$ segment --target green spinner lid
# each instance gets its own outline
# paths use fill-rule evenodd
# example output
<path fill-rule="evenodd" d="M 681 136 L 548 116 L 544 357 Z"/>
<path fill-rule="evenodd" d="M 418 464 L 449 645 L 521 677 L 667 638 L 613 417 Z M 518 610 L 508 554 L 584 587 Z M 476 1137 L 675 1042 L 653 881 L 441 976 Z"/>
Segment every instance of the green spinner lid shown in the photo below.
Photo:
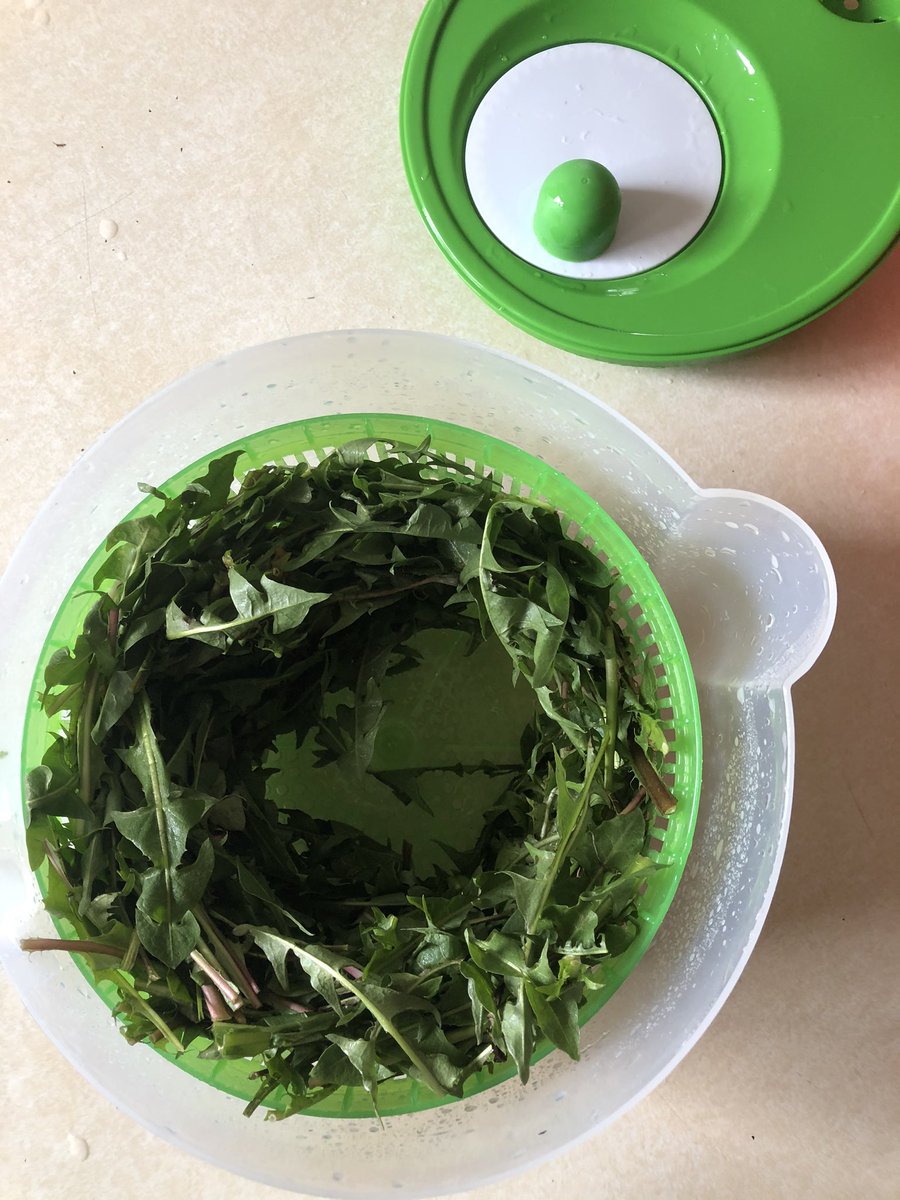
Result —
<path fill-rule="evenodd" d="M 400 110 L 403 157 L 415 201 L 435 240 L 459 273 L 497 311 L 536 337 L 585 356 L 646 365 L 713 357 L 762 344 L 807 322 L 845 296 L 886 255 L 900 230 L 900 181 L 895 120 L 900 109 L 900 0 L 801 0 L 790 6 L 767 0 L 739 6 L 716 0 L 614 0 L 587 6 L 580 0 L 429 0 L 414 35 L 404 73 Z M 599 163 L 614 179 L 607 189 L 577 169 L 580 163 Z M 592 225 L 583 208 L 592 186 L 606 210 Z M 621 189 L 621 218 L 609 248 L 602 248 L 616 216 L 611 187 Z"/>

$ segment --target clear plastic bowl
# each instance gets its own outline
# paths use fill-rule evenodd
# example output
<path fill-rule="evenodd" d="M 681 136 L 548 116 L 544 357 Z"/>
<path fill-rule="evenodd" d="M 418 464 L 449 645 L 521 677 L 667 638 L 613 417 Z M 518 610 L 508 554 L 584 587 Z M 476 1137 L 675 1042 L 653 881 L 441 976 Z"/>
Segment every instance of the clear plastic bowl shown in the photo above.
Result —
<path fill-rule="evenodd" d="M 797 516 L 770 500 L 739 491 L 702 491 L 654 444 L 623 418 L 585 393 L 525 363 L 467 343 L 424 334 L 369 331 L 317 334 L 256 347 L 205 367 L 151 398 L 87 452 L 49 500 L 21 543 L 0 586 L 0 614 L 9 647 L 0 666 L 0 746 L 9 752 L 0 762 L 0 958 L 31 1012 L 66 1057 L 119 1107 L 171 1142 L 228 1169 L 284 1188 L 327 1196 L 414 1197 L 461 1191 L 518 1171 L 557 1153 L 612 1121 L 654 1087 L 697 1041 L 734 985 L 756 941 L 774 890 L 787 833 L 795 759 L 789 686 L 813 664 L 832 629 L 836 600 L 833 570 L 818 538 Z M 621 989 L 585 1027 L 581 1062 L 554 1053 L 536 1066 L 527 1089 L 511 1080 L 457 1105 L 375 1121 L 296 1118 L 279 1123 L 245 1119 L 239 1101 L 178 1071 L 147 1047 L 129 1047 L 69 956 L 22 954 L 17 939 L 52 933 L 24 852 L 20 743 L 32 676 L 49 624 L 81 566 L 112 525 L 138 501 L 137 480 L 164 480 L 200 456 L 249 432 L 322 413 L 379 412 L 430 416 L 481 430 L 545 459 L 599 501 L 644 554 L 671 602 L 689 650 L 699 691 L 704 732 L 704 783 L 694 844 L 681 887 L 652 947 Z"/>

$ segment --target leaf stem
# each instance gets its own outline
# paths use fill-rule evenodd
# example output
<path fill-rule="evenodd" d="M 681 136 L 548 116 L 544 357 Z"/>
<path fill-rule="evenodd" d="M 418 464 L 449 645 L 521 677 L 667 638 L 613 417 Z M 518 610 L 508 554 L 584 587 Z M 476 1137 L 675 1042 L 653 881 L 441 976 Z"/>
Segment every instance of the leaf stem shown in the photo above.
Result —
<path fill-rule="evenodd" d="M 459 581 L 458 576 L 448 575 L 435 575 L 419 578 L 394 588 L 381 589 L 364 592 L 348 593 L 334 593 L 322 604 L 337 603 L 353 603 L 396 596 L 428 585 L 439 584 L 447 586 L 457 586 Z"/>
<path fill-rule="evenodd" d="M 174 1049 L 181 1054 L 185 1051 L 185 1047 L 178 1037 L 166 1022 L 140 994 L 138 990 L 132 985 L 121 970 L 115 972 L 117 986 L 130 996 L 140 1010 L 160 1032 Z"/>
<path fill-rule="evenodd" d="M 353 981 L 304 946 L 301 953 L 312 959 L 329 975 L 338 983 L 356 996 L 399 1047 L 421 1074 L 423 1081 L 439 1095 L 447 1095 L 447 1090 L 434 1075 L 425 1061 L 399 1030 L 390 1018 L 368 999 L 363 990 L 355 985 Z"/>
<path fill-rule="evenodd" d="M 240 963 L 216 928 L 203 906 L 199 904 L 192 910 L 194 915 L 212 943 L 222 966 L 237 979 L 237 986 L 253 1007 L 259 1009 L 261 1005 L 257 994 L 259 990 L 245 966 Z"/>
<path fill-rule="evenodd" d="M 42 844 L 46 858 L 61 880 L 70 894 L 73 890 L 72 885 L 68 878 L 61 858 L 58 851 L 58 848 L 53 846 L 48 839 L 44 839 Z"/>
<path fill-rule="evenodd" d="M 122 960 L 122 969 L 131 971 L 137 958 L 140 947 L 140 940 L 136 929 L 133 930 L 129 945 Z"/>
<path fill-rule="evenodd" d="M 166 921 L 171 924 L 173 920 L 171 869 L 167 826 L 164 805 L 163 786 L 159 771 L 158 751 L 152 727 L 150 705 L 146 690 L 139 697 L 137 733 L 142 752 L 146 762 L 160 843 L 160 859 L 165 879 L 166 905 Z"/>
<path fill-rule="evenodd" d="M 631 737 L 628 744 L 635 773 L 659 811 L 663 815 L 668 815 L 677 805 L 677 800 L 663 782 L 640 745 Z"/>
<path fill-rule="evenodd" d="M 495 1048 L 493 1044 L 489 1044 L 480 1052 L 472 1062 L 465 1067 L 460 1077 L 460 1082 L 462 1082 L 481 1069 L 489 1061 L 494 1057 L 495 1052 Z"/>
<path fill-rule="evenodd" d="M 317 1011 L 309 1007 L 302 1005 L 298 1002 L 286 997 L 270 992 L 263 992 L 262 997 L 266 1004 L 276 1009 L 299 1014 L 306 1014 Z"/>
<path fill-rule="evenodd" d="M 225 1004 L 221 994 L 212 984 L 203 984 L 200 989 L 206 1004 L 210 1019 L 214 1021 L 229 1021 L 231 1015 Z"/>
<path fill-rule="evenodd" d="M 622 816 L 628 814 L 638 807 L 646 795 L 645 788 L 641 785 L 631 799 L 620 811 L 618 815 Z"/>
<path fill-rule="evenodd" d="M 457 966 L 461 964 L 463 960 L 461 957 L 453 960 L 448 960 L 424 971 L 416 976 L 415 987 L 428 979 L 449 969 Z"/>
<path fill-rule="evenodd" d="M 611 731 L 608 727 L 600 749 L 587 766 L 585 778 L 578 801 L 578 815 L 567 837 L 560 842 L 545 876 L 541 879 L 541 885 L 534 911 L 535 926 L 540 919 L 561 866 L 566 861 L 570 850 L 582 832 L 588 811 L 591 791 L 597 771 L 604 757 L 604 750 Z M 525 945 L 525 957 L 526 965 L 532 965 L 535 930 L 527 930 Z"/>
<path fill-rule="evenodd" d="M 605 664 L 606 668 L 606 710 L 608 739 L 606 747 L 604 774 L 604 785 L 607 791 L 611 791 L 614 780 L 615 753 L 618 730 L 618 704 L 619 690 L 618 661 L 616 653 L 614 625 L 610 622 L 607 631 Z"/>
<path fill-rule="evenodd" d="M 90 806 L 93 795 L 93 786 L 91 756 L 91 728 L 99 676 L 96 667 L 92 667 L 89 672 L 86 685 L 84 698 L 78 719 L 78 730 L 77 735 L 80 777 L 80 788 L 81 798 L 85 805 Z"/>
<path fill-rule="evenodd" d="M 241 995 L 237 988 L 228 980 L 198 951 L 194 950 L 190 953 L 190 958 L 195 964 L 210 980 L 218 989 L 232 1010 L 241 1004 Z"/>
<path fill-rule="evenodd" d="M 468 1026 L 449 1030 L 451 1031 L 444 1031 L 444 1035 L 448 1041 L 454 1044 L 464 1041 L 468 1038 L 474 1037 L 475 1029 L 473 1024 Z"/>
<path fill-rule="evenodd" d="M 21 949 L 26 952 L 51 951 L 66 951 L 72 953 L 108 955 L 119 959 L 123 958 L 123 952 L 120 948 L 89 940 L 76 939 L 24 938 L 19 943 Z"/>

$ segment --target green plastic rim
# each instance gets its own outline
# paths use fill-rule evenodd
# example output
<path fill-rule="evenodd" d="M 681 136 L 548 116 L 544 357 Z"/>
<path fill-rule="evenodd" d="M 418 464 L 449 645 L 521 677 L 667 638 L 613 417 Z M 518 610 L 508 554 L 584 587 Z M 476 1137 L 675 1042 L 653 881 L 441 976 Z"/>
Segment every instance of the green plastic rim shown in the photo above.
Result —
<path fill-rule="evenodd" d="M 641 900 L 641 932 L 626 952 L 603 965 L 604 986 L 582 1011 L 582 1024 L 595 1015 L 627 978 L 646 951 L 667 912 L 681 878 L 692 841 L 699 806 L 702 760 L 699 702 L 687 651 L 668 601 L 645 560 L 625 534 L 595 501 L 546 463 L 485 434 L 441 421 L 390 414 L 331 415 L 294 422 L 247 435 L 186 466 L 163 485 L 164 492 L 177 492 L 223 453 L 240 447 L 246 452 L 238 465 L 239 475 L 268 463 L 294 463 L 304 458 L 312 462 L 345 442 L 360 438 L 418 444 L 429 436 L 434 448 L 478 469 L 491 470 L 507 492 L 532 494 L 550 500 L 568 520 L 568 533 L 590 546 L 618 572 L 620 581 L 610 601 L 640 660 L 649 664 L 657 675 L 662 721 L 671 749 L 665 779 L 680 804 L 667 818 L 657 816 L 644 853 L 669 868 L 653 875 Z M 37 702 L 45 666 L 55 651 L 73 642 L 92 604 L 92 578 L 106 554 L 102 545 L 95 550 L 71 586 L 50 627 L 35 672 L 23 735 L 23 806 L 25 769 L 39 762 L 58 723 L 45 715 Z M 252 1061 L 205 1060 L 198 1057 L 207 1042 L 193 1044 L 183 1056 L 157 1046 L 156 1051 L 202 1082 L 246 1101 L 253 1097 Z M 439 1097 L 412 1080 L 389 1081 L 379 1086 L 379 1112 L 384 1116 L 424 1110 L 457 1101 Z M 372 1119 L 372 1105 L 362 1088 L 345 1088 L 304 1112 L 306 1116 Z M 470 1077 L 464 1088 L 464 1099 L 513 1077 L 516 1069 L 506 1064 Z M 85 962 L 76 954 L 75 959 L 88 982 L 111 1010 L 118 997 L 111 983 L 94 984 Z M 148 496 L 125 517 L 155 510 L 157 502 Z M 284 1106 L 285 1096 L 275 1091 L 264 1104 L 276 1110 Z M 533 1062 L 550 1053 L 553 1047 L 545 1041 L 538 1044 Z M 54 920 L 61 937 L 72 937 L 75 932 L 62 920 Z M 46 864 L 40 883 L 45 888 Z"/>
<path fill-rule="evenodd" d="M 896 167 L 896 114 L 900 109 L 900 24 L 893 0 L 868 0 L 862 19 L 832 2 L 763 0 L 737 6 L 722 0 L 644 0 L 637 20 L 633 0 L 607 0 L 599 6 L 573 0 L 428 0 L 410 46 L 401 89 L 400 134 L 407 177 L 418 209 L 443 254 L 484 301 L 526 332 L 571 352 L 616 362 L 652 365 L 718 357 L 768 342 L 806 323 L 846 296 L 887 253 L 900 231 L 900 181 Z M 702 96 L 717 124 L 723 144 L 724 173 L 719 200 L 704 229 L 681 253 L 655 269 L 625 279 L 587 282 L 548 274 L 519 259 L 488 231 L 469 196 L 463 162 L 470 121 L 486 93 L 505 72 L 534 53 L 559 45 L 587 41 L 611 42 L 649 53 L 678 71 Z"/>

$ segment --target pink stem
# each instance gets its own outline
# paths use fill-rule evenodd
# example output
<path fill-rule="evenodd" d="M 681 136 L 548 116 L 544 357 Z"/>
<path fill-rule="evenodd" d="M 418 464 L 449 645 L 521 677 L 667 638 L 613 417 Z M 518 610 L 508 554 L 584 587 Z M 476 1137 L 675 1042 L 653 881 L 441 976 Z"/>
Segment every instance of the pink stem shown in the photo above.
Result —
<path fill-rule="evenodd" d="M 641 786 L 630 801 L 621 811 L 618 815 L 624 815 L 634 810 L 642 801 L 646 795 L 646 790 Z"/>
<path fill-rule="evenodd" d="M 285 997 L 277 996 L 270 993 L 262 998 L 273 1007 L 301 1014 L 309 1013 L 313 1010 Z"/>
<path fill-rule="evenodd" d="M 196 951 L 192 951 L 190 958 L 218 989 L 230 1007 L 235 1008 L 239 1006 L 241 998 L 237 989 Z"/>
<path fill-rule="evenodd" d="M 125 952 L 118 948 L 89 940 L 71 939 L 27 938 L 20 940 L 20 947 L 23 951 L 30 952 L 56 950 L 87 954 L 101 954 L 121 959 Z"/>
<path fill-rule="evenodd" d="M 230 1015 L 224 1004 L 221 994 L 215 988 L 208 984 L 203 984 L 201 989 L 208 1011 L 211 1020 L 216 1021 L 228 1020 Z"/>

